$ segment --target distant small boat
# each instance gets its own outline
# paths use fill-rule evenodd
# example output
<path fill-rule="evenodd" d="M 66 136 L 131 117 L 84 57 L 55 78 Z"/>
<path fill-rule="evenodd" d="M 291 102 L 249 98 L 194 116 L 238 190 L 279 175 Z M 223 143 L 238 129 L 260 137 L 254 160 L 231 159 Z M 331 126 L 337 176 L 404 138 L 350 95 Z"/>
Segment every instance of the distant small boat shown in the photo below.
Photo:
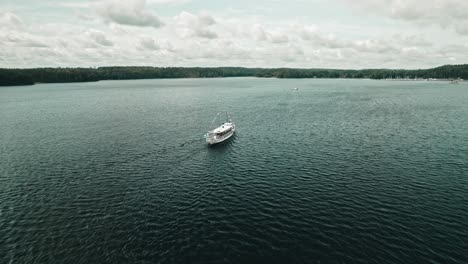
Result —
<path fill-rule="evenodd" d="M 452 80 L 448 83 L 453 84 L 457 84 L 461 81 L 463 80 L 460 79 L 454 79 L 456 80 Z"/>
<path fill-rule="evenodd" d="M 300 90 L 296 87 L 292 89 L 294 90 L 292 91 L 296 91 Z"/>
<path fill-rule="evenodd" d="M 223 142 L 233 136 L 235 132 L 235 125 L 230 116 L 226 111 L 226 122 L 221 123 L 218 127 L 212 129 L 213 125 L 216 121 L 220 114 L 220 113 L 217 114 L 211 125 L 209 130 L 205 135 L 206 142 L 210 145 L 212 145 Z"/>

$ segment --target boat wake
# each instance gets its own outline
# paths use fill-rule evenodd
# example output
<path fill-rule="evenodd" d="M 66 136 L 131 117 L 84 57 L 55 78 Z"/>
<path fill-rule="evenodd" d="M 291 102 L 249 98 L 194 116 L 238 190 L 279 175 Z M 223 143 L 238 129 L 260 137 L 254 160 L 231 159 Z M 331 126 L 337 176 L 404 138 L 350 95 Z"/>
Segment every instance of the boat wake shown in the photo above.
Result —
<path fill-rule="evenodd" d="M 187 141 L 180 144 L 179 143 L 179 147 L 184 147 L 184 146 L 193 144 L 198 143 L 202 140 L 200 139 L 196 138 L 198 139 L 193 139 L 187 140 Z"/>

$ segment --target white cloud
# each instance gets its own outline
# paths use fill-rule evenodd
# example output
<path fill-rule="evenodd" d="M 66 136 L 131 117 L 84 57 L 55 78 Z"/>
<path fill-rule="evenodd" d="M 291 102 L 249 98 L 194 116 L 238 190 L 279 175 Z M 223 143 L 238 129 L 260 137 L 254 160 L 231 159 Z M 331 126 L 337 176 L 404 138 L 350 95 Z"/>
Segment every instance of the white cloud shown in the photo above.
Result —
<path fill-rule="evenodd" d="M 267 40 L 267 36 L 263 27 L 264 26 L 258 25 L 260 24 L 256 24 L 252 27 L 251 31 L 253 36 L 256 41 L 263 41 Z"/>
<path fill-rule="evenodd" d="M 289 10 L 276 10 L 276 14 L 271 15 L 275 10 L 258 10 L 259 14 L 245 14 L 251 7 L 232 2 L 233 6 L 237 5 L 237 11 L 225 11 L 218 8 L 209 9 L 213 2 L 202 3 L 198 1 L 196 9 L 188 0 L 132 0 L 128 1 L 102 0 L 75 5 L 75 0 L 66 5 L 56 5 L 58 9 L 53 11 L 52 0 L 48 0 L 48 14 L 28 12 L 21 8 L 12 8 L 0 10 L 0 67 L 89 66 L 118 65 L 183 66 L 226 66 L 330 68 L 425 68 L 454 62 L 461 63 L 468 62 L 468 38 L 460 34 L 468 34 L 468 25 L 462 16 L 464 4 L 451 8 L 451 16 L 435 13 L 426 13 L 427 10 L 446 9 L 446 2 L 429 0 L 435 7 L 421 5 L 421 10 L 410 10 L 417 0 L 400 1 L 386 0 L 355 0 L 352 4 L 369 11 L 350 17 L 333 15 L 348 11 L 350 0 L 343 4 L 343 0 L 328 1 L 322 7 L 303 2 L 304 6 L 310 7 L 311 16 L 286 18 L 277 13 Z M 326 10 L 316 11 L 313 7 L 322 8 L 332 6 L 327 16 Z M 164 20 L 165 26 L 161 28 L 161 20 Z M 77 19 L 78 11 L 83 19 Z"/>
<path fill-rule="evenodd" d="M 0 12 L 0 28 L 19 28 L 23 26 L 23 22 L 18 16 L 13 13 L 9 12 Z"/>
<path fill-rule="evenodd" d="M 184 11 L 183 11 L 178 15 L 176 17 L 177 23 L 186 27 L 203 27 L 210 26 L 216 23 L 215 19 L 211 16 L 206 14 L 200 15 L 195 15 L 191 13 Z"/>
<path fill-rule="evenodd" d="M 213 39 L 217 38 L 218 37 L 217 33 L 209 29 L 198 29 L 194 31 L 193 30 L 194 35 L 202 38 Z"/>
<path fill-rule="evenodd" d="M 192 0 L 148 0 L 148 3 L 153 4 L 163 5 L 170 4 L 184 4 L 189 2 Z"/>
<path fill-rule="evenodd" d="M 147 27 L 159 27 L 163 25 L 163 22 L 155 15 L 145 9 L 146 4 L 145 0 L 105 0 L 98 6 L 97 10 L 99 15 L 103 17 L 106 21 L 124 25 Z"/>
<path fill-rule="evenodd" d="M 468 35 L 468 20 L 464 20 L 464 21 L 459 22 L 455 27 L 457 33 L 464 35 Z"/>
<path fill-rule="evenodd" d="M 320 31 L 317 25 L 308 25 L 299 30 L 299 34 L 302 39 L 308 41 L 312 42 L 318 46 L 330 48 L 341 48 L 347 46 L 351 44 L 337 38 L 333 33 L 327 33 Z"/>
<path fill-rule="evenodd" d="M 210 26 L 216 23 L 215 19 L 211 16 L 207 14 L 195 15 L 191 13 L 184 11 L 183 11 L 178 15 L 177 14 L 176 19 L 178 23 L 179 24 L 188 27 L 201 27 Z"/>
<path fill-rule="evenodd" d="M 264 41 L 276 44 L 280 44 L 289 42 L 290 41 L 290 37 L 288 33 L 287 34 L 286 29 L 281 28 L 271 29 L 265 29 L 264 25 L 259 24 L 255 24 L 250 28 L 251 36 L 256 41 Z M 247 28 L 250 25 L 246 25 Z"/>
<path fill-rule="evenodd" d="M 90 31 L 86 32 L 86 35 L 96 43 L 103 46 L 112 46 L 114 45 L 113 42 L 108 39 L 104 33 L 96 30 L 88 30 Z"/>
<path fill-rule="evenodd" d="M 270 42 L 275 43 L 285 43 L 289 41 L 289 39 L 288 35 L 283 32 L 275 31 L 273 31 L 268 33 L 268 37 L 267 37 Z"/>
<path fill-rule="evenodd" d="M 319 31 L 317 25 L 306 25 L 305 27 L 304 25 L 300 31 L 300 35 L 304 40 L 308 40 L 315 39 Z"/>
<path fill-rule="evenodd" d="M 400 34 L 395 34 L 392 38 L 396 41 L 400 43 L 405 46 L 429 47 L 434 45 L 433 44 L 433 43 L 427 40 L 421 35 L 414 35 L 404 36 Z"/>
<path fill-rule="evenodd" d="M 218 38 L 218 34 L 213 30 L 212 26 L 216 24 L 215 20 L 211 15 L 206 14 L 197 15 L 184 11 L 175 17 L 176 24 L 179 28 L 179 31 L 182 37 L 186 38 L 195 37 L 203 38 L 212 39 Z"/>
<path fill-rule="evenodd" d="M 464 0 L 380 0 L 366 0 L 348 1 L 340 0 L 344 3 L 354 5 L 365 10 L 365 12 L 373 14 L 381 14 L 393 19 L 414 23 L 420 26 L 425 26 L 438 25 L 444 28 L 451 27 L 461 34 L 468 34 L 468 30 L 464 26 L 460 27 L 459 24 L 468 24 L 468 1 Z"/>
<path fill-rule="evenodd" d="M 154 51 L 155 50 L 159 50 L 160 48 L 160 46 L 156 43 L 154 39 L 149 37 L 144 37 L 139 40 L 139 48 L 143 50 L 150 50 Z"/>
<path fill-rule="evenodd" d="M 423 51 L 422 49 L 415 47 L 405 47 L 401 49 L 401 51 L 405 56 L 420 57 L 424 55 L 425 55 L 424 49 Z"/>
<path fill-rule="evenodd" d="M 356 41 L 352 43 L 352 46 L 355 50 L 364 52 L 385 53 L 389 53 L 397 51 L 397 47 L 396 49 L 391 43 L 385 41 L 372 39 L 368 39 L 366 40 L 362 40 Z"/>
<path fill-rule="evenodd" d="M 43 48 L 48 47 L 48 45 L 38 40 L 32 39 L 26 39 L 20 43 L 20 46 L 25 47 L 30 47 L 35 48 L 33 47 L 39 48 Z"/>

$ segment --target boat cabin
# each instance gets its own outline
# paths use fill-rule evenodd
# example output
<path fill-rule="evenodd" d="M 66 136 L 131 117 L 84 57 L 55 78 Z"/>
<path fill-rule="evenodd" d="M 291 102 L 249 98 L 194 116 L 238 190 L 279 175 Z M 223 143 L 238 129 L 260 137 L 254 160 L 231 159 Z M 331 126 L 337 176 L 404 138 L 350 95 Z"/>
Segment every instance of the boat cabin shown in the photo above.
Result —
<path fill-rule="evenodd" d="M 212 131 L 212 134 L 214 134 L 219 137 L 221 137 L 229 133 L 233 130 L 233 127 L 231 123 L 224 123 L 224 124 L 220 126 Z"/>
<path fill-rule="evenodd" d="M 230 138 L 235 132 L 235 125 L 231 120 L 231 119 L 227 113 L 227 122 L 222 123 L 217 127 L 213 129 L 208 131 L 205 135 L 206 141 L 211 145 L 219 143 L 224 141 Z M 212 124 L 210 127 L 213 127 L 213 124 L 216 120 L 216 117 Z M 216 116 L 219 116 L 219 112 L 218 115 Z"/>

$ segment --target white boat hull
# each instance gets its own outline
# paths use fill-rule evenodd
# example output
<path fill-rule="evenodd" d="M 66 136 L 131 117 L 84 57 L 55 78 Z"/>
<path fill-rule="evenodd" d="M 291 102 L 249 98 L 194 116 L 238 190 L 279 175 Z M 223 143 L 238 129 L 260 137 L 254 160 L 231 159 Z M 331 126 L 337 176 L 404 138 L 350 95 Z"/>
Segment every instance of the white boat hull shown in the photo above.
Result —
<path fill-rule="evenodd" d="M 221 124 L 217 127 L 213 129 L 208 131 L 205 135 L 206 142 L 210 145 L 218 144 L 227 140 L 233 136 L 235 132 L 235 125 L 228 113 L 226 113 L 226 115 L 227 121 Z M 213 127 L 213 125 L 218 117 L 220 113 L 219 112 L 213 121 L 211 126 L 209 127 Z"/>
<path fill-rule="evenodd" d="M 210 145 L 218 144 L 219 143 L 223 142 L 227 140 L 233 136 L 235 132 L 235 129 L 231 131 L 233 132 L 227 134 L 222 137 L 212 137 L 206 138 L 206 142 Z"/>

